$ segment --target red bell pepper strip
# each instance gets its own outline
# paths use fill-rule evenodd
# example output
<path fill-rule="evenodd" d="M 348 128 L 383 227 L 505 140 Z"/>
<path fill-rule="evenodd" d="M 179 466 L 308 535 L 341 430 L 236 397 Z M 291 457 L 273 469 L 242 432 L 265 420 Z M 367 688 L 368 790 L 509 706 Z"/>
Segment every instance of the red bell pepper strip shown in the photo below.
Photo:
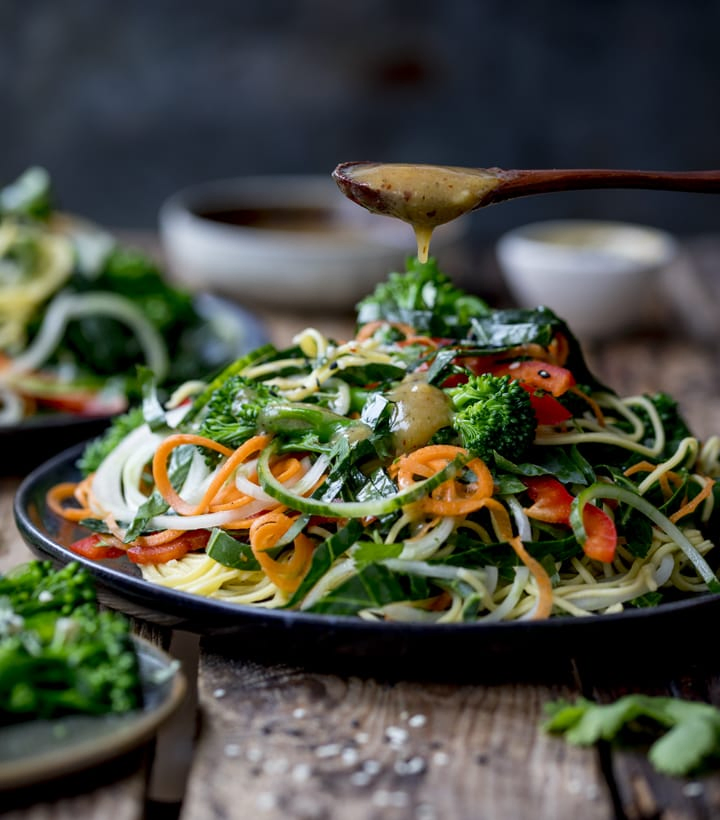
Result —
<path fill-rule="evenodd" d="M 121 542 L 115 536 L 97 533 L 74 542 L 68 548 L 75 553 L 91 560 L 115 559 L 125 554 L 126 550 L 121 546 Z"/>
<path fill-rule="evenodd" d="M 560 424 L 572 418 L 572 412 L 550 394 L 535 393 L 533 388 L 528 388 L 523 382 L 522 386 L 530 393 L 530 402 L 539 425 L 548 425 L 552 426 Z"/>
<path fill-rule="evenodd" d="M 189 552 L 205 548 L 211 533 L 207 530 L 197 530 L 185 533 L 172 540 L 165 543 L 150 545 L 133 545 L 128 548 L 127 555 L 131 562 L 138 564 L 157 564 L 166 563 L 171 560 L 182 558 Z"/>
<path fill-rule="evenodd" d="M 573 497 L 560 481 L 551 476 L 526 477 L 523 480 L 527 487 L 528 494 L 534 503 L 524 511 L 529 517 L 549 523 L 562 524 L 569 524 L 569 519 Z"/>
<path fill-rule="evenodd" d="M 561 482 L 551 476 L 540 476 L 523 479 L 533 504 L 525 509 L 525 513 L 531 518 L 549 523 L 570 526 L 570 514 L 573 497 Z M 617 544 L 617 532 L 613 519 L 598 507 L 588 503 L 583 507 L 583 524 L 587 537 L 583 547 L 584 552 L 589 558 L 607 563 L 614 561 Z"/>
<path fill-rule="evenodd" d="M 492 373 L 499 376 L 508 375 L 513 379 L 521 382 L 524 386 L 543 391 L 557 397 L 562 395 L 576 384 L 574 377 L 568 369 L 539 360 L 519 360 L 511 362 L 499 364 L 490 368 Z"/>
<path fill-rule="evenodd" d="M 613 520 L 600 508 L 590 503 L 586 503 L 583 509 L 583 523 L 587 536 L 583 549 L 588 558 L 606 563 L 612 562 L 615 556 L 617 544 L 617 533 Z"/>
<path fill-rule="evenodd" d="M 530 395 L 533 408 L 539 425 L 557 425 L 572 418 L 572 413 L 556 399 L 577 384 L 571 372 L 565 368 L 539 360 L 519 360 L 493 366 L 490 371 L 499 376 L 506 375 L 520 382 Z"/>

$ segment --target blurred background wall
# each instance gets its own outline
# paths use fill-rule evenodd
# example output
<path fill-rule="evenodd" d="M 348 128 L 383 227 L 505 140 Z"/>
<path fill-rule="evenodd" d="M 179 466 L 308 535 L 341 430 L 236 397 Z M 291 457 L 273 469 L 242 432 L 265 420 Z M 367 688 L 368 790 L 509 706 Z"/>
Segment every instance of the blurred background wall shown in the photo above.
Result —
<path fill-rule="evenodd" d="M 506 167 L 613 167 L 692 169 L 720 167 L 720 4 L 715 0 L 630 0 L 534 2 L 499 0 L 111 0 L 0 0 L 0 180 L 8 181 L 32 163 L 50 169 L 61 205 L 113 227 L 155 227 L 159 204 L 170 193 L 193 182 L 232 175 L 286 172 L 329 174 L 340 160 L 366 159 Z M 654 224 L 686 235 L 720 229 L 720 197 L 615 191 L 552 195 L 502 204 L 473 216 L 472 235 L 481 242 L 528 220 L 558 216 L 616 217 Z"/>

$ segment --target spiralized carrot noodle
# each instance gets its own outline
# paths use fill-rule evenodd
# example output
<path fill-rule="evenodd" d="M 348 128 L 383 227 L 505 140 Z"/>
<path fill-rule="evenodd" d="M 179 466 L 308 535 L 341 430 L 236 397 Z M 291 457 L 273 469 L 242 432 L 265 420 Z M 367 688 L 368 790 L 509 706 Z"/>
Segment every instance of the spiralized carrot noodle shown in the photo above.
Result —
<path fill-rule="evenodd" d="M 528 553 L 520 537 L 513 534 L 509 515 L 505 507 L 496 499 L 487 499 L 484 505 L 489 510 L 499 538 L 509 543 L 525 566 L 529 569 L 535 580 L 538 592 L 538 598 L 531 620 L 545 619 L 551 615 L 553 604 L 552 582 L 548 574 L 542 565 Z"/>
<path fill-rule="evenodd" d="M 548 347 L 548 351 L 552 357 L 552 363 L 561 366 L 563 366 L 567 360 L 570 348 L 567 337 L 561 333 L 557 333 L 553 338 Z"/>
<path fill-rule="evenodd" d="M 94 516 L 88 505 L 89 480 L 85 479 L 81 482 L 65 482 L 56 485 L 49 490 L 46 496 L 47 505 L 56 515 L 70 521 L 79 521 Z M 68 506 L 64 503 L 73 498 L 80 506 Z"/>
<path fill-rule="evenodd" d="M 498 500 L 493 498 L 494 483 L 490 471 L 481 459 L 474 458 L 467 463 L 466 468 L 475 474 L 475 481 L 467 484 L 454 479 L 443 483 L 431 493 L 430 497 L 416 503 L 423 512 L 446 516 L 459 516 L 486 507 L 490 513 L 499 538 L 509 543 L 522 562 L 530 571 L 535 580 L 539 596 L 531 619 L 541 619 L 549 617 L 553 607 L 552 582 L 542 565 L 528 553 L 519 536 L 514 535 L 507 510 Z M 458 456 L 468 456 L 468 450 L 450 445 L 430 445 L 398 459 L 391 467 L 391 476 L 396 477 L 401 490 L 415 483 L 418 478 L 427 478 L 435 474 Z"/>
<path fill-rule="evenodd" d="M 294 519 L 280 512 L 274 511 L 261 516 L 252 523 L 249 532 L 250 545 L 256 559 L 267 576 L 281 591 L 291 593 L 295 591 L 309 568 L 315 546 L 314 541 L 302 533 L 298 534 L 293 541 L 293 554 L 288 561 L 279 561 L 267 554 L 268 550 L 274 547 L 294 523 Z"/>
<path fill-rule="evenodd" d="M 109 531 L 117 538 L 127 546 L 133 546 L 150 547 L 163 545 L 174 540 L 180 536 L 186 534 L 186 530 L 175 530 L 169 529 L 156 532 L 143 536 L 139 536 L 135 539 L 129 542 L 125 542 L 125 533 L 112 515 L 108 515 L 103 520 Z"/>
<path fill-rule="evenodd" d="M 227 485 L 218 492 L 209 507 L 209 512 L 214 512 L 232 509 L 238 509 L 255 500 L 232 485 Z M 271 465 L 271 472 L 279 482 L 285 483 L 304 474 L 305 470 L 301 460 L 293 456 L 288 456 L 282 458 Z M 276 509 L 280 506 L 278 502 L 268 501 L 268 508 Z M 257 473 L 255 472 L 247 478 L 254 483 L 257 483 Z"/>
<path fill-rule="evenodd" d="M 152 472 L 157 490 L 171 507 L 180 515 L 195 515 L 207 512 L 216 494 L 238 466 L 261 451 L 270 442 L 270 436 L 257 435 L 249 439 L 234 451 L 208 438 L 193 434 L 175 434 L 162 441 L 155 452 L 152 464 Z M 176 447 L 189 444 L 214 450 L 227 457 L 227 461 L 219 467 L 200 501 L 194 505 L 183 500 L 171 485 L 167 469 L 169 455 Z"/>
<path fill-rule="evenodd" d="M 673 471 L 667 471 L 660 474 L 657 480 L 663 494 L 665 500 L 669 499 L 673 493 L 672 483 L 678 488 L 682 482 L 682 477 Z M 638 472 L 644 472 L 653 473 L 659 466 L 646 460 L 643 460 L 632 465 L 624 471 L 624 475 L 629 477 Z"/>
<path fill-rule="evenodd" d="M 439 342 L 425 335 L 409 335 L 397 343 L 401 347 L 406 347 L 412 345 L 420 345 L 434 349 L 440 347 Z"/>
<path fill-rule="evenodd" d="M 597 401 L 581 389 L 576 385 L 569 387 L 568 391 L 579 397 L 587 403 L 595 416 L 597 421 L 601 426 L 605 426 L 606 422 L 604 414 Z"/>
<path fill-rule="evenodd" d="M 459 516 L 468 514 L 482 507 L 485 500 L 493 495 L 494 486 L 492 475 L 484 462 L 478 458 L 471 458 L 466 465 L 466 470 L 475 475 L 475 480 L 467 482 L 456 477 L 445 482 L 431 492 L 430 496 L 417 502 L 418 508 L 429 514 L 444 516 Z M 398 486 L 402 490 L 421 480 L 435 475 L 457 457 L 470 458 L 467 449 L 450 445 L 429 445 L 399 458 L 391 467 L 391 476 L 397 477 Z"/>
<path fill-rule="evenodd" d="M 707 478 L 704 485 L 700 491 L 693 499 L 686 503 L 679 509 L 669 516 L 669 520 L 674 523 L 687 515 L 691 514 L 703 500 L 704 501 L 710 494 L 715 482 L 713 479 Z"/>

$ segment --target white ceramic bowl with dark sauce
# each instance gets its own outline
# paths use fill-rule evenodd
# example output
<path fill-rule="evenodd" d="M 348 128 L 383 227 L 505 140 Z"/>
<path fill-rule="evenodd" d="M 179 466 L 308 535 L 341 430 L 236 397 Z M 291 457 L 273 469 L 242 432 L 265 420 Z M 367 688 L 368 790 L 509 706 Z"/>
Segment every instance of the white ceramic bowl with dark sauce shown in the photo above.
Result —
<path fill-rule="evenodd" d="M 410 226 L 397 220 L 369 213 L 345 199 L 330 176 L 274 175 L 224 179 L 193 186 L 172 195 L 161 207 L 159 218 L 161 236 L 171 277 L 185 287 L 212 291 L 251 305 L 282 307 L 292 309 L 350 309 L 393 270 L 403 270 L 407 256 L 416 254 L 416 241 Z M 432 242 L 434 253 L 461 236 L 463 228 L 462 220 L 437 230 Z"/>

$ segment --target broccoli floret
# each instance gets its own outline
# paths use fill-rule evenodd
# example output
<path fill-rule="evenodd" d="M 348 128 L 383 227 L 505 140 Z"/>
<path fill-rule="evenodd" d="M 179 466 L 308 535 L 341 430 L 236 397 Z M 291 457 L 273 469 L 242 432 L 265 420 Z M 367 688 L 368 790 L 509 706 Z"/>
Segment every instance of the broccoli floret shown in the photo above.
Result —
<path fill-rule="evenodd" d="M 447 390 L 454 413 L 452 424 L 463 444 L 471 453 L 486 461 L 492 460 L 494 451 L 507 458 L 515 459 L 528 448 L 534 439 L 537 423 L 528 392 L 516 381 L 507 376 L 498 377 L 491 374 L 470 375 L 467 382 L 455 388 Z"/>
<path fill-rule="evenodd" d="M 338 414 L 323 406 L 306 402 L 295 402 L 287 400 L 270 386 L 236 375 L 216 390 L 209 399 L 199 432 L 203 435 L 229 447 L 237 447 L 256 433 L 267 432 L 275 434 L 287 444 L 309 450 L 321 452 L 330 450 L 335 436 L 343 430 L 364 426 L 362 422 Z"/>
<path fill-rule="evenodd" d="M 119 444 L 128 434 L 144 423 L 144 419 L 142 407 L 137 406 L 125 413 L 114 418 L 111 424 L 103 434 L 89 443 L 84 450 L 78 462 L 78 466 L 84 476 L 87 476 L 98 468 L 100 464 Z"/>
<path fill-rule="evenodd" d="M 115 612 L 98 610 L 94 588 L 88 572 L 74 562 L 57 571 L 53 570 L 49 562 L 34 561 L 15 569 L 0 579 L 0 725 L 32 718 L 52 718 L 71 713 L 98 714 L 129 711 L 141 705 L 142 696 L 139 665 L 127 619 Z"/>
<path fill-rule="evenodd" d="M 357 304 L 357 322 L 359 327 L 370 322 L 381 320 L 404 323 L 413 327 L 416 332 L 436 336 L 460 338 L 465 336 L 470 327 L 472 318 L 489 315 L 490 310 L 483 300 L 456 287 L 449 278 L 438 269 L 436 261 L 432 258 L 424 263 L 411 256 L 406 262 L 406 273 L 392 272 L 386 281 L 377 285 L 373 293 Z"/>
<path fill-rule="evenodd" d="M 35 560 L 17 566 L 0 578 L 0 600 L 4 600 L 17 615 L 25 618 L 40 612 L 55 611 L 62 615 L 70 614 L 76 606 L 96 601 L 95 587 L 88 571 L 75 561 L 56 571 L 50 561 Z"/>
<path fill-rule="evenodd" d="M 271 402 L 279 399 L 279 394 L 269 386 L 262 383 L 251 381 L 241 376 L 236 375 L 224 382 L 212 393 L 202 414 L 202 422 L 198 433 L 229 447 L 237 447 L 258 432 L 258 419 L 261 408 Z"/>

